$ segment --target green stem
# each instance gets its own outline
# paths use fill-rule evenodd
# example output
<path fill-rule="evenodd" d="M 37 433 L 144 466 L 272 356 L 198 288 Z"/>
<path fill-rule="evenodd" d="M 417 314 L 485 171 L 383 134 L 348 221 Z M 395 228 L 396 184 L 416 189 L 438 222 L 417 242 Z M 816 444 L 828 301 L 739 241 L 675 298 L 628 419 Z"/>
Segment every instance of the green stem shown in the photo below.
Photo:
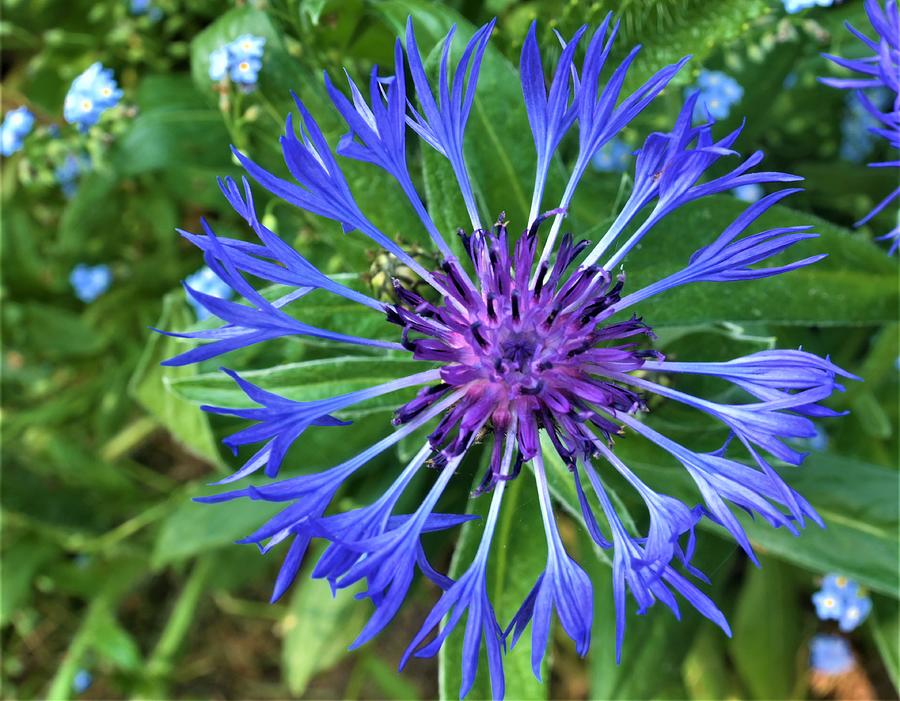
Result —
<path fill-rule="evenodd" d="M 195 618 L 197 605 L 205 589 L 212 570 L 214 556 L 210 555 L 198 559 L 176 602 L 157 643 L 147 662 L 145 669 L 146 681 L 142 690 L 135 698 L 139 699 L 159 699 L 168 698 L 167 687 L 179 650 Z"/>

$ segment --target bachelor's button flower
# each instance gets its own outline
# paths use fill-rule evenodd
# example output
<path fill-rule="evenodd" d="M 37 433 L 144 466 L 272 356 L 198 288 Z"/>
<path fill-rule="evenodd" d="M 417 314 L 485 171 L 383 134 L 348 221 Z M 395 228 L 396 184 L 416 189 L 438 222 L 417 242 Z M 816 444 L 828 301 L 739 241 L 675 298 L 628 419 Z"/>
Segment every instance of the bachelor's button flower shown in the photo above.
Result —
<path fill-rule="evenodd" d="M 614 139 L 601 148 L 592 158 L 592 165 L 594 169 L 603 172 L 622 172 L 626 170 L 633 160 L 633 152 L 635 151 L 622 141 L 618 139 Z"/>
<path fill-rule="evenodd" d="M 102 264 L 91 266 L 84 264 L 77 264 L 71 272 L 69 279 L 76 296 L 82 301 L 86 303 L 92 302 L 107 290 L 112 280 L 112 274 L 109 266 Z"/>
<path fill-rule="evenodd" d="M 752 203 L 760 199 L 764 194 L 764 190 L 762 186 L 758 184 L 749 184 L 747 185 L 739 186 L 732 191 L 735 197 L 745 202 Z"/>
<path fill-rule="evenodd" d="M 64 116 L 67 122 L 77 125 L 83 132 L 95 124 L 105 111 L 117 105 L 122 96 L 122 92 L 118 87 L 111 69 L 105 68 L 97 61 L 74 80 L 66 96 L 64 104 Z"/>
<path fill-rule="evenodd" d="M 829 675 L 838 675 L 843 674 L 851 670 L 855 664 L 852 652 L 848 643 L 844 638 L 834 635 L 815 635 L 810 643 L 810 666 L 814 672 Z"/>
<path fill-rule="evenodd" d="M 0 153 L 7 157 L 18 151 L 22 148 L 24 138 L 31 132 L 35 120 L 34 116 L 27 107 L 23 106 L 9 111 L 0 125 Z"/>
<path fill-rule="evenodd" d="M 825 54 L 832 62 L 857 74 L 850 78 L 820 78 L 822 82 L 833 87 L 852 90 L 863 109 L 877 122 L 868 128 L 873 134 L 887 141 L 891 149 L 900 149 L 900 11 L 896 0 L 886 0 L 883 7 L 880 0 L 865 0 L 865 8 L 870 22 L 877 36 L 874 40 L 847 23 L 848 30 L 863 43 L 870 53 L 862 59 L 847 59 Z M 899 185 L 865 217 L 857 223 L 857 227 L 865 224 L 900 196 Z M 900 245 L 900 222 L 891 230 L 878 239 L 891 241 L 889 251 L 892 255 Z M 871 168 L 900 168 L 900 159 L 868 164 Z M 878 105 L 878 91 L 888 92 L 887 107 L 883 108 Z"/>
<path fill-rule="evenodd" d="M 203 320 L 210 316 L 209 311 L 199 300 L 198 294 L 221 299 L 229 299 L 233 294 L 232 288 L 226 283 L 208 266 L 204 266 L 186 278 L 185 285 L 188 291 L 187 300 L 194 309 L 198 319 Z"/>
<path fill-rule="evenodd" d="M 786 11 L 791 14 L 797 13 L 803 10 L 811 8 L 816 6 L 823 7 L 831 6 L 835 0 L 782 0 Z"/>
<path fill-rule="evenodd" d="M 692 564 L 695 525 L 703 518 L 722 526 L 755 558 L 734 507 L 795 533 L 808 518 L 821 523 L 809 503 L 781 479 L 772 461 L 799 465 L 805 457 L 788 443 L 814 435 L 814 420 L 838 414 L 822 405 L 847 374 L 828 360 L 800 350 L 768 350 L 726 362 L 671 362 L 649 346 L 652 322 L 633 315 L 646 299 L 683 285 L 765 278 L 812 264 L 820 255 L 772 265 L 770 258 L 815 235 L 803 227 L 781 227 L 747 234 L 748 227 L 795 189 L 779 190 L 759 199 L 673 273 L 631 292 L 617 268 L 659 221 L 688 202 L 751 184 L 791 182 L 795 175 L 754 171 L 763 154 L 743 159 L 733 148 L 741 128 L 716 139 L 714 118 L 692 126 L 698 94 L 690 95 L 670 132 L 650 134 L 635 155 L 632 191 L 617 217 L 595 243 L 559 233 L 566 212 L 593 157 L 656 98 L 687 60 L 665 67 L 630 94 L 621 94 L 635 49 L 616 67 L 607 64 L 618 28 L 608 17 L 589 39 L 584 26 L 566 43 L 548 86 L 534 25 L 526 36 L 520 61 L 523 98 L 538 157 L 529 219 L 485 226 L 464 154 L 466 128 L 493 22 L 476 31 L 452 66 L 452 30 L 444 40 L 435 81 L 429 80 L 412 27 L 395 46 L 392 81 L 372 72 L 367 96 L 349 79 L 349 98 L 326 78 L 328 94 L 349 129 L 334 151 L 299 97 L 297 119 L 290 114 L 280 143 L 291 180 L 276 176 L 235 150 L 248 175 L 276 197 L 369 238 L 421 279 L 418 285 L 394 281 L 395 299 L 387 304 L 326 275 L 260 221 L 249 181 L 221 180 L 223 194 L 257 237 L 257 242 L 218 237 L 205 221 L 203 234 L 181 233 L 203 251 L 207 266 L 243 300 L 229 301 L 189 289 L 196 302 L 224 322 L 220 327 L 172 335 L 204 342 L 164 363 L 183 366 L 282 336 L 327 340 L 376 353 L 404 353 L 422 362 L 422 372 L 328 399 L 298 402 L 263 389 L 230 372 L 255 407 L 203 407 L 253 422 L 227 439 L 229 447 L 263 444 L 224 484 L 261 471 L 275 478 L 291 445 L 307 430 L 347 431 L 338 413 L 360 402 L 416 387 L 419 393 L 395 411 L 392 431 L 358 455 L 330 469 L 204 497 L 207 503 L 243 498 L 283 503 L 283 509 L 244 540 L 266 551 L 289 542 L 272 598 L 282 596 L 297 574 L 312 537 L 330 543 L 312 573 L 339 589 L 360 583 L 375 610 L 354 645 L 364 644 L 387 626 L 405 600 L 417 567 L 443 591 L 403 657 L 434 655 L 465 615 L 461 694 L 471 687 L 484 648 L 494 696 L 503 696 L 503 651 L 532 623 L 533 665 L 538 672 L 554 614 L 581 654 L 588 650 L 592 613 L 591 580 L 566 552 L 556 526 L 544 466 L 551 454 L 568 466 L 585 526 L 598 547 L 613 550 L 614 605 L 620 654 L 629 592 L 644 613 L 658 600 L 678 614 L 677 594 L 728 633 L 726 618 L 690 578 L 706 579 Z M 547 544 L 546 568 L 512 620 L 500 626 L 487 590 L 487 564 L 506 486 L 529 464 L 534 475 Z M 474 444 L 483 443 L 490 459 L 474 493 L 491 493 L 488 514 L 476 553 L 456 582 L 435 571 L 423 556 L 422 534 L 459 524 L 466 518 L 434 511 Z M 374 224 L 357 204 L 337 156 L 378 166 L 394 178 L 444 261 L 433 272 Z M 465 259 L 456 258 L 421 197 L 406 157 L 407 128 L 448 161 L 469 219 L 459 223 Z M 372 339 L 303 323 L 288 310 L 316 289 L 370 309 L 398 327 L 396 340 Z M 735 440 L 716 452 L 696 452 L 641 421 L 651 393 L 682 404 L 723 424 Z M 627 429 L 627 440 L 650 440 L 682 465 L 697 486 L 703 504 L 690 506 L 655 490 L 618 457 L 614 444 Z M 429 438 L 379 500 L 344 513 L 333 502 L 345 482 L 406 437 L 427 427 Z M 647 506 L 650 524 L 644 533 L 627 526 L 605 488 L 601 471 L 619 473 Z M 545 203 L 545 183 L 558 146 L 569 130 L 577 130 L 577 151 L 560 202 Z M 713 376 L 737 389 L 731 404 L 697 398 L 658 376 Z M 410 515 L 393 511 L 413 478 L 429 480 L 427 494 Z M 279 284 L 279 295 L 262 294 L 249 280 Z M 582 63 L 574 59 L 583 38 L 587 44 Z M 714 164 L 719 176 L 703 178 Z M 416 94 L 407 95 L 407 74 Z"/>
<path fill-rule="evenodd" d="M 710 71 L 702 70 L 698 76 L 697 85 L 699 96 L 695 110 L 695 118 L 704 119 L 708 116 L 714 119 L 724 119 L 729 115 L 732 106 L 741 100 L 743 96 L 743 88 L 730 76 L 720 71 Z"/>

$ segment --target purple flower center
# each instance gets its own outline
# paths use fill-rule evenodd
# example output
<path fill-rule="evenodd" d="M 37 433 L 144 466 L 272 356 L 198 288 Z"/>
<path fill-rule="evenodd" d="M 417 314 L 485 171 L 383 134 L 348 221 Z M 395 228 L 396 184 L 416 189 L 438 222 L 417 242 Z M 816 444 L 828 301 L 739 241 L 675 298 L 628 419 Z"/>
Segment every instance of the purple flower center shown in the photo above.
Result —
<path fill-rule="evenodd" d="M 403 328 L 403 343 L 418 359 L 442 363 L 442 384 L 426 388 L 396 413 L 395 424 L 408 422 L 451 390 L 466 390 L 463 399 L 447 414 L 429 438 L 441 464 L 464 451 L 474 432 L 484 430 L 495 432 L 495 445 L 502 445 L 504 435 L 511 430 L 517 431 L 518 466 L 538 454 L 538 428 L 545 428 L 560 456 L 568 463 L 596 453 L 597 436 L 588 424 L 602 432 L 608 442 L 620 427 L 612 420 L 618 411 L 632 412 L 645 407 L 636 393 L 611 381 L 606 375 L 640 369 L 646 357 L 658 355 L 624 339 L 635 336 L 653 337 L 649 328 L 638 319 L 603 324 L 613 313 L 624 283 L 622 275 L 613 283 L 608 272 L 598 266 L 580 267 L 565 276 L 588 242 L 574 243 L 570 233 L 564 237 L 553 265 L 542 263 L 531 280 L 540 218 L 511 248 L 502 214 L 492 231 L 479 230 L 462 238 L 475 272 L 474 281 L 456 259 L 447 259 L 433 277 L 448 293 L 439 303 L 432 303 L 394 280 L 400 303 L 387 308 L 388 319 Z M 499 454 L 482 487 L 489 488 L 498 477 Z"/>

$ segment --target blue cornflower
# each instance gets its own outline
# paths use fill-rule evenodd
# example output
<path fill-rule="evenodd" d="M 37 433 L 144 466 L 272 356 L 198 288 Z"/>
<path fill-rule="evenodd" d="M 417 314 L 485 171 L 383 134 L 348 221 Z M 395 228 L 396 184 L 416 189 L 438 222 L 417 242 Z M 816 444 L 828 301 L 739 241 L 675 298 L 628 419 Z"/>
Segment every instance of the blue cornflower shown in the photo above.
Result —
<path fill-rule="evenodd" d="M 786 11 L 791 14 L 797 13 L 803 10 L 817 6 L 822 7 L 827 7 L 832 5 L 835 0 L 782 0 Z"/>
<path fill-rule="evenodd" d="M 822 83 L 836 88 L 852 90 L 863 109 L 875 120 L 876 124 L 868 128 L 873 134 L 887 141 L 891 148 L 900 150 L 900 11 L 896 0 L 886 0 L 883 8 L 878 0 L 865 0 L 865 8 L 870 22 L 877 35 L 877 40 L 873 40 L 847 23 L 848 29 L 872 54 L 862 59 L 852 60 L 826 54 L 825 56 L 838 65 L 860 75 L 852 78 L 820 78 Z M 857 227 L 865 224 L 900 196 L 900 185 L 865 217 L 857 223 Z M 890 241 L 889 253 L 893 254 L 900 246 L 900 220 L 891 231 L 877 238 Z M 900 160 L 869 163 L 870 168 L 900 168 Z M 888 103 L 886 109 L 877 104 L 879 90 L 888 94 Z"/>
<path fill-rule="evenodd" d="M 699 91 L 699 97 L 695 111 L 695 118 L 702 119 L 709 117 L 716 119 L 724 119 L 729 115 L 732 106 L 741 100 L 743 96 L 743 88 L 731 77 L 723 72 L 702 70 L 697 78 L 697 87 Z"/>
<path fill-rule="evenodd" d="M 764 194 L 764 189 L 759 183 L 752 183 L 754 184 L 743 185 L 736 188 L 732 191 L 735 197 L 745 202 L 752 203 L 758 201 Z"/>
<path fill-rule="evenodd" d="M 92 126 L 97 123 L 101 115 L 107 110 L 117 105 L 122 96 L 122 91 L 118 87 L 111 69 L 105 68 L 97 61 L 74 80 L 66 96 L 64 104 L 64 117 L 68 123 L 77 125 L 82 131 L 86 131 Z"/>
<path fill-rule="evenodd" d="M 187 300 L 193 308 L 199 320 L 207 319 L 211 314 L 198 300 L 194 293 L 221 299 L 230 299 L 233 295 L 233 289 L 226 283 L 208 266 L 204 266 L 185 279 L 185 286 L 188 291 Z"/>
<path fill-rule="evenodd" d="M 78 264 L 72 270 L 68 278 L 77 298 L 86 303 L 92 302 L 106 291 L 112 282 L 112 274 L 109 265 L 101 264 L 91 266 L 84 264 Z"/>
<path fill-rule="evenodd" d="M 92 685 L 93 677 L 91 673 L 85 669 L 79 669 L 74 676 L 72 684 L 73 690 L 76 694 L 82 694 Z"/>
<path fill-rule="evenodd" d="M 850 646 L 844 638 L 834 635 L 815 635 L 810 643 L 810 666 L 813 671 L 827 675 L 838 675 L 846 673 L 854 667 L 855 663 Z"/>
<path fill-rule="evenodd" d="M 328 276 L 260 221 L 249 181 L 220 180 L 222 192 L 259 241 L 218 237 L 205 221 L 202 234 L 180 232 L 203 251 L 206 263 L 243 301 L 227 301 L 188 287 L 189 295 L 224 323 L 216 328 L 169 334 L 205 342 L 165 362 L 170 367 L 194 363 L 284 335 L 324 340 L 379 353 L 402 353 L 422 362 L 422 372 L 331 398 L 300 402 L 277 395 L 228 372 L 256 407 L 203 407 L 253 422 L 225 440 L 228 446 L 262 445 L 224 484 L 261 471 L 276 478 L 290 446 L 313 425 L 343 431 L 338 413 L 358 403 L 413 387 L 420 390 L 394 413 L 393 429 L 362 453 L 330 469 L 204 497 L 207 503 L 243 498 L 284 503 L 283 509 L 246 539 L 265 551 L 289 541 L 272 599 L 281 597 L 296 576 L 313 537 L 330 543 L 312 571 L 336 589 L 359 584 L 375 610 L 354 645 L 371 640 L 397 615 L 418 568 L 444 592 L 402 658 L 432 656 L 466 614 L 461 695 L 471 687 L 484 647 L 495 697 L 503 696 L 503 653 L 531 622 L 535 671 L 539 671 L 554 614 L 581 654 L 587 653 L 593 615 L 590 579 L 567 552 L 556 525 L 543 461 L 551 453 L 568 465 L 586 528 L 599 547 L 612 550 L 618 652 L 623 639 L 628 592 L 643 613 L 659 600 L 678 614 L 675 592 L 728 633 L 726 618 L 690 578 L 706 579 L 691 563 L 695 527 L 702 518 L 724 527 L 754 560 L 748 537 L 731 509 L 735 507 L 794 533 L 809 519 L 822 523 L 810 504 L 782 480 L 771 461 L 799 465 L 805 457 L 788 443 L 815 435 L 813 420 L 838 414 L 821 405 L 849 375 L 827 359 L 799 350 L 767 350 L 727 362 L 671 362 L 647 346 L 653 330 L 634 313 L 652 296 L 695 282 L 721 283 L 769 277 L 810 265 L 824 256 L 769 263 L 800 241 L 816 237 L 805 227 L 780 227 L 746 235 L 747 227 L 796 189 L 781 189 L 757 200 L 676 272 L 626 294 L 625 275 L 612 273 L 665 215 L 692 201 L 752 184 L 793 182 L 797 176 L 752 170 L 763 160 L 759 151 L 744 159 L 733 148 L 742 128 L 716 139 L 714 118 L 692 125 L 699 94 L 690 95 L 670 132 L 650 134 L 635 154 L 632 191 L 613 222 L 595 243 L 560 234 L 564 216 L 595 154 L 614 139 L 664 90 L 688 59 L 663 68 L 629 94 L 620 94 L 637 48 L 617 67 L 607 63 L 618 28 L 609 17 L 591 35 L 583 26 L 567 41 L 548 86 L 534 24 L 525 38 L 521 61 L 522 95 L 536 150 L 536 175 L 529 216 L 514 238 L 503 215 L 486 227 L 464 156 L 466 128 L 494 21 L 477 30 L 451 66 L 452 28 L 443 43 L 436 84 L 429 80 L 411 23 L 394 49 L 393 81 L 372 72 L 367 97 L 349 77 L 349 97 L 326 77 L 326 90 L 349 130 L 333 150 L 301 99 L 295 97 L 299 118 L 289 114 L 280 144 L 292 180 L 280 178 L 234 150 L 250 177 L 276 197 L 370 239 L 421 278 L 421 287 L 394 281 L 396 299 L 387 304 Z M 546 536 L 546 567 L 512 621 L 498 621 L 485 585 L 491 544 L 507 483 L 531 465 Z M 476 442 L 484 444 L 490 458 L 476 494 L 490 493 L 488 516 L 475 556 L 455 581 L 433 570 L 420 541 L 426 532 L 459 525 L 466 517 L 434 512 L 462 461 Z M 393 176 L 444 261 L 433 272 L 373 224 L 357 204 L 337 157 L 369 163 Z M 408 128 L 449 163 L 468 216 L 458 223 L 466 256 L 458 260 L 433 220 L 406 158 Z M 664 436 L 638 417 L 648 411 L 646 394 L 656 394 L 713 417 L 731 432 L 733 448 L 701 453 Z M 370 309 L 398 327 L 396 341 L 343 334 L 302 321 L 285 309 L 316 289 Z M 685 468 L 704 499 L 691 507 L 643 482 L 616 454 L 614 443 L 627 427 L 630 440 L 651 440 Z M 334 499 L 344 483 L 374 459 L 426 426 L 429 438 L 379 500 L 343 513 Z M 623 476 L 650 512 L 647 533 L 633 531 L 618 513 L 600 475 L 611 471 Z M 656 378 L 680 374 L 712 376 L 738 389 L 734 404 L 698 398 Z M 559 145 L 569 130 L 577 130 L 577 149 L 560 202 L 545 203 L 545 183 Z M 431 486 L 412 514 L 396 514 L 395 507 L 413 479 L 427 476 Z M 249 280 L 277 283 L 281 296 L 263 295 Z M 582 39 L 587 44 L 582 63 L 574 59 Z M 700 180 L 715 165 L 718 176 Z M 416 94 L 407 95 L 407 75 Z"/>
<path fill-rule="evenodd" d="M 73 196 L 77 189 L 77 183 L 80 175 L 90 169 L 90 157 L 86 154 L 73 154 L 71 153 L 66 155 L 62 163 L 55 169 L 54 174 L 57 182 L 60 186 L 65 197 L 69 198 Z"/>
<path fill-rule="evenodd" d="M 34 116 L 27 107 L 24 106 L 8 111 L 0 127 L 0 153 L 7 158 L 21 149 L 25 137 L 31 132 L 35 120 Z"/>
<path fill-rule="evenodd" d="M 225 79 L 226 75 L 235 83 L 245 90 L 251 90 L 258 81 L 258 75 L 262 67 L 262 61 L 266 39 L 262 37 L 246 34 L 240 36 L 225 46 L 216 49 L 209 55 L 209 77 L 215 82 L 219 82 Z"/>
<path fill-rule="evenodd" d="M 613 139 L 602 147 L 592 158 L 592 165 L 595 170 L 602 172 L 624 172 L 630 165 L 633 160 L 634 149 L 630 148 L 626 143 L 618 139 Z"/>

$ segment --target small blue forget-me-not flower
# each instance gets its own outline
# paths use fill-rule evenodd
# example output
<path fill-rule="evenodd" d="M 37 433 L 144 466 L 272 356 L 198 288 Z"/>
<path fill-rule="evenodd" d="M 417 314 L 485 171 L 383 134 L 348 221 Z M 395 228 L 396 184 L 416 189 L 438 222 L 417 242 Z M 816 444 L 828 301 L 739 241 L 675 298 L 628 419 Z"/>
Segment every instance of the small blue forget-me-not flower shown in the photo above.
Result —
<path fill-rule="evenodd" d="M 819 7 L 827 7 L 832 5 L 835 0 L 783 0 L 785 10 L 790 14 L 794 14 L 806 9 L 818 6 Z"/>
<path fill-rule="evenodd" d="M 822 620 L 833 620 L 838 621 L 839 628 L 845 632 L 850 632 L 860 625 L 870 613 L 872 604 L 870 598 L 862 593 L 858 584 L 844 575 L 828 574 L 823 580 L 820 590 L 813 594 L 812 601 L 816 609 L 817 616 Z"/>
<path fill-rule="evenodd" d="M 619 139 L 613 139 L 596 152 L 592 159 L 592 165 L 595 170 L 602 172 L 622 172 L 626 170 L 634 158 L 633 154 L 635 150 Z"/>
<path fill-rule="evenodd" d="M 9 111 L 0 125 L 0 153 L 7 158 L 22 148 L 24 139 L 32 130 L 35 120 L 34 115 L 27 107 L 23 106 Z"/>
<path fill-rule="evenodd" d="M 97 122 L 105 111 L 117 105 L 122 96 L 122 91 L 118 88 L 112 69 L 106 68 L 97 61 L 74 80 L 66 96 L 64 104 L 64 117 L 68 123 L 77 125 L 82 131 L 86 131 Z"/>
<path fill-rule="evenodd" d="M 226 75 L 244 90 L 251 90 L 258 81 L 258 74 L 262 67 L 262 59 L 264 54 L 265 38 L 249 34 L 245 34 L 238 37 L 227 45 L 213 50 L 209 56 L 209 78 L 215 82 L 219 82 L 225 79 Z"/>
<path fill-rule="evenodd" d="M 77 264 L 70 273 L 69 280 L 77 298 L 83 302 L 88 303 L 92 302 L 105 292 L 110 286 L 112 279 L 112 273 L 109 265 L 101 264 L 92 266 L 85 264 Z"/>
<path fill-rule="evenodd" d="M 225 282 L 208 266 L 204 266 L 186 278 L 185 283 L 188 288 L 201 294 L 221 299 L 230 299 L 234 293 L 231 287 Z M 187 294 L 187 300 L 195 311 L 197 318 L 201 320 L 208 318 L 211 313 L 191 294 Z"/>
<path fill-rule="evenodd" d="M 698 77 L 696 87 L 699 91 L 699 96 L 695 110 L 695 118 L 700 120 L 710 117 L 718 120 L 727 118 L 731 111 L 731 107 L 742 99 L 744 91 L 734 78 L 721 71 L 714 71 L 702 70 Z"/>
<path fill-rule="evenodd" d="M 815 635 L 810 642 L 810 666 L 813 671 L 830 676 L 843 674 L 851 670 L 855 664 L 854 658 L 848 642 L 842 637 L 835 635 Z"/>

